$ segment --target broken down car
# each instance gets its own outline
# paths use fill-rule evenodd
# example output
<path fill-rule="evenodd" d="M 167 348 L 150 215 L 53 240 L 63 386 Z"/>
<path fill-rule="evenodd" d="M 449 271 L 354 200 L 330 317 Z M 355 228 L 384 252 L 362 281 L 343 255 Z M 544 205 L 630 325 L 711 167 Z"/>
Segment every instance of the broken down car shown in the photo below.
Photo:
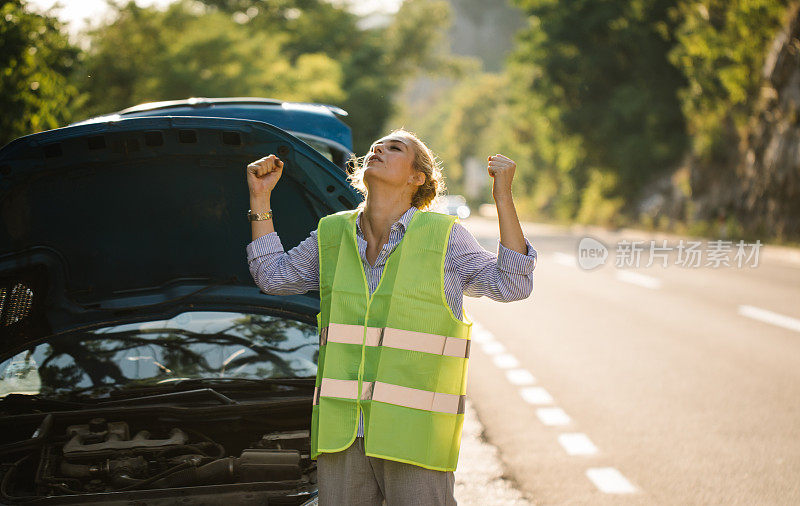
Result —
<path fill-rule="evenodd" d="M 278 231 L 288 250 L 309 235 L 323 215 L 355 207 L 362 197 L 348 185 L 345 172 L 301 140 L 274 125 L 245 119 L 157 116 L 81 124 L 20 137 L 0 150 L 0 504 L 269 504 L 296 505 L 313 502 L 317 491 L 315 462 L 309 459 L 309 428 L 317 362 L 319 293 L 279 297 L 262 293 L 253 282 L 243 252 L 251 233 L 246 214 L 249 200 L 244 168 L 252 161 L 273 152 L 285 162 L 281 188 L 271 196 Z"/>

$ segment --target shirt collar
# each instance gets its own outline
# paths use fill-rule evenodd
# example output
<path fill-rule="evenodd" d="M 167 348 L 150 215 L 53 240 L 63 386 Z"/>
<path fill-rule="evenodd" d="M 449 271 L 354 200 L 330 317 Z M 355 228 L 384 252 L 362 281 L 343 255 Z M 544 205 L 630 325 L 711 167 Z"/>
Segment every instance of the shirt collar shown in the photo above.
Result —
<path fill-rule="evenodd" d="M 413 215 L 418 209 L 412 205 L 392 226 L 393 230 L 395 228 L 402 229 L 403 234 L 407 228 L 408 224 L 411 219 Z M 363 236 L 363 232 L 360 225 L 362 214 L 363 216 L 363 209 L 359 210 L 356 222 L 357 228 L 358 233 Z"/>

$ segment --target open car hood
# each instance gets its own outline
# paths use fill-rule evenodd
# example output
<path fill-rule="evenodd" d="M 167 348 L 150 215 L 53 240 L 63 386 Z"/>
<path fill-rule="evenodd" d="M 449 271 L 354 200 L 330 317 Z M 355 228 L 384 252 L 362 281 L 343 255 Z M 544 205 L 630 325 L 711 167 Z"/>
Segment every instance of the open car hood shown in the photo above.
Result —
<path fill-rule="evenodd" d="M 245 216 L 250 203 L 245 170 L 247 164 L 272 152 L 285 162 L 283 174 L 270 199 L 277 231 L 287 252 L 310 234 L 322 216 L 356 206 L 362 197 L 348 185 L 345 173 L 307 144 L 279 128 L 263 122 L 236 119 L 168 116 L 130 119 L 66 127 L 21 137 L 0 148 L 0 347 L 6 352 L 53 334 L 116 321 L 160 317 L 176 311 L 176 307 L 259 307 L 271 302 L 288 310 L 303 310 L 297 297 L 271 297 L 259 292 L 248 270 L 245 247 L 252 240 L 250 223 Z"/>

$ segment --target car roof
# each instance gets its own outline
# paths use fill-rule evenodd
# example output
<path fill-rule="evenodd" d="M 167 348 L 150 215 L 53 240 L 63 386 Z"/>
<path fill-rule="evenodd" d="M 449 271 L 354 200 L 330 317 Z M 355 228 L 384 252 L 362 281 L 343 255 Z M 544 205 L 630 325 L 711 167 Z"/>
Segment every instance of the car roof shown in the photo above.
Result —
<path fill-rule="evenodd" d="M 70 126 L 106 121 L 130 117 L 157 116 L 191 116 L 222 117 L 262 121 L 276 126 L 294 135 L 303 135 L 333 145 L 348 155 L 353 151 L 352 131 L 349 126 L 339 119 L 348 115 L 346 111 L 336 106 L 327 104 L 283 101 L 274 98 L 254 97 L 226 97 L 220 98 L 192 97 L 187 99 L 142 103 L 110 114 L 98 116 L 70 124 Z"/>

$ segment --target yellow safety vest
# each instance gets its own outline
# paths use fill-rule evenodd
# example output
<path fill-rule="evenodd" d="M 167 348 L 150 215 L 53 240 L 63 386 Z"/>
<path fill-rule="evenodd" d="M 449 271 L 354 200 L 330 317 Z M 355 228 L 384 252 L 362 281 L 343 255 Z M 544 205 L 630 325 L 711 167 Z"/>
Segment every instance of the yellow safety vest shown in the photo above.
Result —
<path fill-rule="evenodd" d="M 320 453 L 342 451 L 351 445 L 357 435 L 359 412 L 363 412 L 365 455 L 413 464 L 438 471 L 455 471 L 457 464 L 462 429 L 472 322 L 456 319 L 446 300 L 444 290 L 444 261 L 449 235 L 456 217 L 428 211 L 416 211 L 409 222 L 404 236 L 388 258 L 377 289 L 371 296 L 358 250 L 356 235 L 357 210 L 331 214 L 319 220 L 318 233 L 321 311 L 317 316 L 320 346 L 311 428 L 311 458 L 315 460 Z"/>

